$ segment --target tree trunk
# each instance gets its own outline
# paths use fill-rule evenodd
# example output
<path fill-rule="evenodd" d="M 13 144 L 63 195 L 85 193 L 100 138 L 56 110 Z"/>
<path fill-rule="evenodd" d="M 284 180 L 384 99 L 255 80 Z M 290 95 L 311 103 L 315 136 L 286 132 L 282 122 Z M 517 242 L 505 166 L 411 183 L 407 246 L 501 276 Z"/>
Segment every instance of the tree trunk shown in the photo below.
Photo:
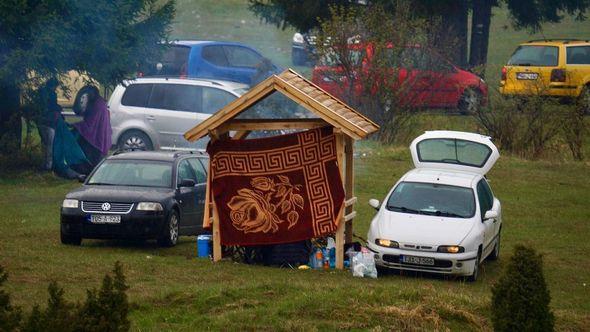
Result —
<path fill-rule="evenodd" d="M 459 66 L 464 67 L 467 63 L 467 36 L 468 14 L 468 4 L 466 0 L 459 0 L 455 1 L 450 1 L 442 6 L 445 8 L 442 11 L 440 33 L 436 43 L 439 49 L 454 63 Z"/>
<path fill-rule="evenodd" d="M 7 154 L 12 153 L 20 149 L 22 136 L 22 122 L 18 111 L 20 104 L 20 92 L 18 88 L 12 85 L 6 85 L 0 84 L 0 154 Z"/>
<path fill-rule="evenodd" d="M 476 68 L 476 72 L 480 73 L 483 78 L 485 74 L 485 65 L 487 62 L 487 57 L 489 38 L 489 32 L 491 19 L 493 0 L 473 0 L 473 12 L 471 34 L 471 38 L 469 62 L 469 68 Z"/>

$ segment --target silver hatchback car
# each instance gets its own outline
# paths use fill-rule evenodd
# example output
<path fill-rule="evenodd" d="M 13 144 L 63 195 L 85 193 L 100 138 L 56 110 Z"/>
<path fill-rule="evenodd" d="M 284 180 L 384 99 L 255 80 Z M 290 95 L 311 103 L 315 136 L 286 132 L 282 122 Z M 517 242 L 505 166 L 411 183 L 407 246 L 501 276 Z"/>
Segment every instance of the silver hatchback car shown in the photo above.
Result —
<path fill-rule="evenodd" d="M 196 142 L 189 142 L 184 139 L 184 133 L 247 91 L 249 86 L 240 83 L 216 80 L 200 79 L 150 78 L 139 78 L 134 80 L 125 81 L 116 87 L 111 96 L 108 103 L 111 119 L 113 144 L 119 149 L 170 150 L 185 150 L 204 149 L 207 143 L 204 139 Z"/>

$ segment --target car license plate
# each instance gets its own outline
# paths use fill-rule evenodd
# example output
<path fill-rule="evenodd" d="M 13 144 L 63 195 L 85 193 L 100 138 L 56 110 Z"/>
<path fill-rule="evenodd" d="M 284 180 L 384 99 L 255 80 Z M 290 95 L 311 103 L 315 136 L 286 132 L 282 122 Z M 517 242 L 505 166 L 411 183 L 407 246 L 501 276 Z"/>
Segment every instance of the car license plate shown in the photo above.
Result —
<path fill-rule="evenodd" d="M 538 73 L 524 72 L 519 72 L 516 74 L 516 78 L 519 80 L 536 80 L 538 77 Z"/>
<path fill-rule="evenodd" d="M 435 263 L 434 258 L 426 257 L 408 256 L 404 255 L 400 257 L 403 264 L 404 263 L 422 265 L 426 265 L 433 266 Z"/>
<path fill-rule="evenodd" d="M 121 221 L 121 216 L 119 215 L 91 215 L 90 219 L 91 223 L 96 224 L 119 224 Z"/>

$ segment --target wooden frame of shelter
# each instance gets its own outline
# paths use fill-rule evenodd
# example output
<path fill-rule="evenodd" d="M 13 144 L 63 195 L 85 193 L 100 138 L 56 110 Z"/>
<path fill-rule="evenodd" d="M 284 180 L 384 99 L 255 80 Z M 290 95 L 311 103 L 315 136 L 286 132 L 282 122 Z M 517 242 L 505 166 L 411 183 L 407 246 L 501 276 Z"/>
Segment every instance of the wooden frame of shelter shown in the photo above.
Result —
<path fill-rule="evenodd" d="M 352 222 L 356 214 L 353 207 L 357 200 L 354 194 L 353 157 L 353 140 L 363 139 L 368 135 L 378 130 L 379 126 L 361 114 L 290 69 L 288 69 L 280 74 L 271 76 L 184 134 L 185 138 L 190 141 L 194 141 L 209 134 L 211 140 L 234 139 L 245 139 L 252 130 L 310 129 L 332 125 L 336 138 L 337 159 L 345 193 L 344 207 L 338 217 L 338 227 L 336 233 L 336 268 L 342 269 L 344 257 L 344 244 L 352 242 Z M 235 119 L 239 114 L 275 91 L 279 92 L 319 117 L 307 119 Z M 212 226 L 213 234 L 213 261 L 219 261 L 222 255 L 221 251 L 219 218 L 215 204 L 210 194 L 211 177 L 209 168 L 208 176 L 203 225 L 207 227 Z M 230 131 L 235 133 L 230 137 Z"/>

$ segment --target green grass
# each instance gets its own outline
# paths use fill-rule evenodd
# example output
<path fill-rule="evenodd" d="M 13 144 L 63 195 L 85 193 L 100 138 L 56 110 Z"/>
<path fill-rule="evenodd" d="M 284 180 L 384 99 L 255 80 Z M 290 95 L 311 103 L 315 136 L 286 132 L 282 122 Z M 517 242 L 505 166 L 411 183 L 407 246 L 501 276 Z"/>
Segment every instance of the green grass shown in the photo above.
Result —
<path fill-rule="evenodd" d="M 304 271 L 237 264 L 227 261 L 215 264 L 205 259 L 196 259 L 195 238 L 183 237 L 177 247 L 163 249 L 152 243 L 85 240 L 82 247 L 63 246 L 59 242 L 59 207 L 65 193 L 80 185 L 44 174 L 16 170 L 0 172 L 0 262 L 11 274 L 6 287 L 15 303 L 29 311 L 34 304 L 46 302 L 46 287 L 51 280 L 56 280 L 65 288 L 68 298 L 82 300 L 87 288 L 98 287 L 103 275 L 111 270 L 115 261 L 122 261 L 130 288 L 132 329 L 137 330 L 193 330 L 210 328 L 216 330 L 332 330 L 343 329 L 366 330 L 490 330 L 490 287 L 498 279 L 512 247 L 518 243 L 530 244 L 544 254 L 546 275 L 559 330 L 586 330 L 590 324 L 590 210 L 587 203 L 590 199 L 590 163 L 562 161 L 564 146 L 553 146 L 556 156 L 545 161 L 527 161 L 503 155 L 489 176 L 495 195 L 502 201 L 504 226 L 501 259 L 484 263 L 480 280 L 472 285 L 459 280 L 407 273 L 387 275 L 375 280 L 353 278 L 348 271 Z M 290 49 L 292 30 L 282 31 L 262 23 L 247 10 L 245 0 L 191 1 L 178 1 L 177 20 L 174 26 L 173 38 L 237 40 L 250 44 L 281 65 L 290 67 Z M 358 143 L 355 169 L 358 216 L 355 220 L 355 233 L 365 238 L 374 210 L 365 203 L 370 198 L 382 199 L 393 183 L 412 166 L 407 146 L 410 140 L 425 129 L 448 129 L 477 130 L 476 126 L 469 117 L 429 114 L 418 118 L 398 146 L 382 146 L 371 141 Z M 519 42 L 533 38 L 525 33 L 502 27 L 507 24 L 505 11 L 495 9 L 491 32 L 488 73 L 490 82 Z M 547 36 L 587 37 L 590 25 L 566 20 L 563 24 L 546 27 Z"/>
<path fill-rule="evenodd" d="M 353 278 L 348 271 L 304 271 L 237 264 L 227 261 L 216 264 L 197 258 L 194 238 L 183 237 L 178 247 L 166 249 L 152 243 L 85 240 L 82 247 L 63 246 L 59 242 L 59 205 L 65 193 L 79 185 L 50 176 L 26 172 L 4 174 L 0 180 L 0 262 L 11 273 L 7 288 L 12 294 L 14 302 L 28 310 L 36 303 L 45 303 L 47 284 L 54 279 L 65 288 L 69 299 L 82 299 L 86 288 L 97 287 L 102 277 L 117 260 L 123 263 L 130 287 L 129 293 L 132 304 L 131 318 L 134 330 L 189 330 L 209 328 L 217 330 L 273 330 L 400 329 L 429 330 L 436 329 L 471 330 L 490 329 L 490 287 L 498 278 L 512 247 L 519 242 L 532 245 L 545 255 L 545 271 L 559 330 L 584 330 L 590 323 L 590 243 L 586 240 L 590 235 L 590 210 L 587 206 L 590 194 L 589 163 L 526 161 L 503 155 L 489 176 L 495 194 L 503 203 L 503 257 L 497 262 L 484 262 L 480 281 L 472 284 L 453 279 L 407 273 L 386 275 L 374 280 Z M 357 143 L 356 174 L 356 194 L 359 198 L 358 217 L 355 221 L 355 233 L 365 238 L 374 211 L 366 203 L 370 197 L 382 199 L 393 183 L 412 166 L 407 147 L 382 146 L 374 142 Z M 454 129 L 469 126 L 462 117 L 431 116 L 429 123 Z"/>

